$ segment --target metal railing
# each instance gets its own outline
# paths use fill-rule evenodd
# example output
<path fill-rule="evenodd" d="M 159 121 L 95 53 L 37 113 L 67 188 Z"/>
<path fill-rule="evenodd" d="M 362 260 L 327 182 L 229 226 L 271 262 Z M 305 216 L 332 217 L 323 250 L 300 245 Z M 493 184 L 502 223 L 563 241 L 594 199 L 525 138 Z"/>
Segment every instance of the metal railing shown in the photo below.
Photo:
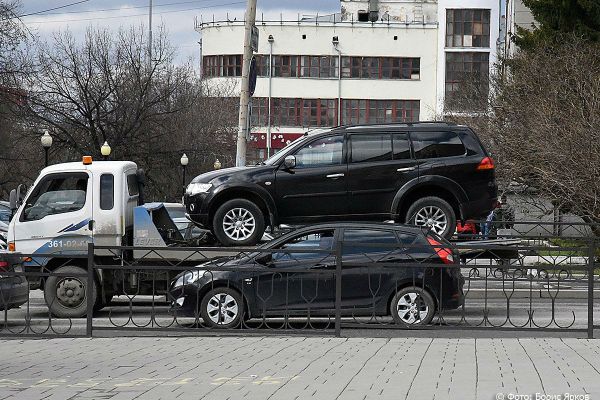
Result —
<path fill-rule="evenodd" d="M 600 252 L 591 225 L 570 223 L 570 230 L 580 226 L 585 234 L 557 238 L 551 235 L 540 235 L 540 225 L 534 235 L 515 229 L 483 240 L 477 235 L 457 236 L 450 246 L 418 242 L 392 244 L 337 241 L 330 247 L 290 248 L 152 248 L 89 245 L 88 254 L 70 257 L 51 264 L 46 263 L 51 254 L 22 255 L 31 258 L 24 271 L 0 272 L 0 336 L 88 336 L 112 333 L 225 334 L 307 334 L 345 336 L 366 330 L 494 330 L 527 332 L 533 335 L 562 332 L 592 338 L 598 325 L 594 320 L 595 290 L 600 271 L 596 270 L 596 260 Z M 6 280 L 15 277 L 61 286 L 62 295 L 50 296 L 38 289 L 30 290 L 26 304 L 9 310 L 10 297 Z M 85 317 L 57 316 L 57 307 L 68 306 L 69 298 L 85 309 Z M 95 288 L 85 291 L 83 298 L 70 292 L 78 282 L 88 289 L 87 282 L 94 282 Z M 234 300 L 236 312 L 227 315 L 227 296 Z M 440 259 L 450 255 L 455 263 L 445 264 Z M 224 330 L 228 317 L 234 322 Z M 76 267 L 66 271 L 59 267 Z M 176 285 L 179 279 L 187 284 Z"/>

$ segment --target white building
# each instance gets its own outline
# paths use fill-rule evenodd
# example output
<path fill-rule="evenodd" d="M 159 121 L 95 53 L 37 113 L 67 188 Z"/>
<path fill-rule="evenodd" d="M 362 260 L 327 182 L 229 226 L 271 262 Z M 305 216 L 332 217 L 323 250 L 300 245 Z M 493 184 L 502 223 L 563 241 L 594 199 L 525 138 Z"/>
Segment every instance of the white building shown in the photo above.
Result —
<path fill-rule="evenodd" d="M 508 56 L 513 55 L 517 49 L 517 47 L 512 39 L 517 33 L 518 28 L 531 29 L 535 23 L 535 20 L 529 8 L 525 6 L 521 0 L 507 0 L 506 5 L 506 27 L 505 52 Z"/>
<path fill-rule="evenodd" d="M 432 120 L 444 113 L 445 99 L 465 81 L 477 77 L 486 81 L 496 59 L 496 43 L 499 33 L 499 2 L 495 0 L 370 0 L 341 0 L 341 12 L 335 15 L 290 21 L 257 21 L 260 37 L 257 59 L 259 67 L 259 76 L 252 104 L 252 145 L 257 149 L 261 158 L 272 153 L 308 130 L 315 128 L 345 124 Z M 202 34 L 203 73 L 210 83 L 219 84 L 233 81 L 238 87 L 241 80 L 244 21 L 196 22 L 196 30 Z M 269 59 L 273 68 L 269 75 Z"/>

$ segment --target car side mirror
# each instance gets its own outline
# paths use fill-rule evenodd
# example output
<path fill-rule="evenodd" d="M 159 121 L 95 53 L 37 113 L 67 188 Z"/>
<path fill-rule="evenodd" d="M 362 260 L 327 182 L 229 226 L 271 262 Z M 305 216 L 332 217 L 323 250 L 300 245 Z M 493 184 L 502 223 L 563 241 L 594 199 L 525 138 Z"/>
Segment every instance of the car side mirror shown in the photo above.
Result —
<path fill-rule="evenodd" d="M 283 164 L 284 168 L 290 170 L 288 169 L 292 169 L 296 167 L 296 157 L 293 155 L 289 155 L 285 157 Z"/>

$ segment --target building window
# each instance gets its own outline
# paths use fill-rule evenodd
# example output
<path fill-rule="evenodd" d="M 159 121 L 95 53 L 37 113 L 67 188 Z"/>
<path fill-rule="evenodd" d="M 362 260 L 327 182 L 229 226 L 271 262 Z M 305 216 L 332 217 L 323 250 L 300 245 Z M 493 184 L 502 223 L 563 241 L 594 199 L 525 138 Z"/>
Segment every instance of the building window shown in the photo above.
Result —
<path fill-rule="evenodd" d="M 298 77 L 298 69 L 297 56 L 279 55 L 273 57 L 273 77 Z"/>
<path fill-rule="evenodd" d="M 251 117 L 251 121 L 253 126 L 268 126 L 268 98 L 253 98 L 252 100 Z"/>
<path fill-rule="evenodd" d="M 222 72 L 223 70 L 222 76 L 227 77 L 238 77 L 242 76 L 242 55 L 223 55 Z"/>
<path fill-rule="evenodd" d="M 272 98 L 271 119 L 271 125 L 290 127 L 332 127 L 338 125 L 337 117 L 338 99 L 309 99 L 287 98 Z M 408 122 L 419 121 L 420 105 L 420 100 L 382 100 L 348 99 L 342 101 L 342 124 L 349 124 Z M 252 126 L 268 126 L 268 98 L 252 98 Z"/>
<path fill-rule="evenodd" d="M 445 96 L 446 108 L 453 109 L 473 110 L 485 108 L 489 91 L 489 53 L 483 52 L 446 52 L 446 73 Z"/>
<path fill-rule="evenodd" d="M 342 100 L 342 107 L 343 112 L 342 124 L 380 123 L 403 122 L 414 122 L 419 120 L 420 112 L 420 100 Z"/>
<path fill-rule="evenodd" d="M 420 79 L 420 58 L 381 57 L 342 57 L 342 78 L 369 79 L 399 79 L 416 80 Z"/>
<path fill-rule="evenodd" d="M 446 47 L 484 47 L 486 48 L 490 46 L 490 9 L 447 9 L 446 18 Z"/>
<path fill-rule="evenodd" d="M 257 73 L 259 77 L 268 77 L 269 65 L 269 55 L 256 55 L 255 57 L 256 61 Z"/>
<path fill-rule="evenodd" d="M 342 57 L 342 77 L 358 79 L 395 79 L 420 80 L 420 58 L 394 57 Z M 339 73 L 339 60 L 337 56 L 309 56 L 287 55 L 272 55 L 272 77 L 300 77 L 322 79 L 337 78 Z M 242 72 L 242 55 L 219 55 L 217 56 L 203 56 L 203 73 L 205 77 L 240 77 Z M 269 63 L 269 55 L 256 55 L 256 61 L 258 76 L 263 77 L 268 77 Z"/>

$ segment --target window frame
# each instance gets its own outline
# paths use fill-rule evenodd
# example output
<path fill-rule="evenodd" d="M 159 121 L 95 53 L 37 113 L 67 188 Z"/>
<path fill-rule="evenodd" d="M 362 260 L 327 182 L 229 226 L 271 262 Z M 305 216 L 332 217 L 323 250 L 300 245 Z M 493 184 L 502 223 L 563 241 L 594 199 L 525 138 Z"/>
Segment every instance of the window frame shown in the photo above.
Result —
<path fill-rule="evenodd" d="M 460 157 L 464 157 L 468 155 L 467 147 L 464 143 L 459 132 L 449 129 L 437 129 L 433 130 L 408 130 L 411 147 L 411 154 L 414 160 L 425 160 L 446 159 Z M 441 156 L 422 158 L 418 158 L 417 155 L 414 144 L 416 142 L 413 138 L 413 134 L 420 133 L 434 133 L 436 132 L 442 132 L 455 134 L 463 146 L 464 150 L 464 153 L 455 155 L 447 156 Z"/>
<path fill-rule="evenodd" d="M 52 173 L 45 176 L 37 183 L 29 193 L 23 204 L 24 204 L 23 208 L 19 216 L 19 222 L 32 222 L 39 221 L 49 216 L 56 215 L 66 214 L 83 210 L 88 204 L 88 190 L 90 186 L 90 182 L 93 178 L 90 174 L 84 171 L 70 171 L 66 172 Z M 36 202 L 42 194 L 35 194 L 41 186 L 49 181 L 57 179 L 66 179 L 79 176 L 79 179 L 87 178 L 87 181 L 85 201 L 81 208 L 61 213 L 47 215 L 38 219 L 25 219 L 25 214 L 27 210 L 27 205 L 29 201 L 34 195 L 37 196 Z M 45 193 L 48 193 L 47 189 Z"/>
<path fill-rule="evenodd" d="M 348 157 L 347 156 L 347 135 L 344 133 L 336 133 L 332 134 L 329 134 L 315 138 L 312 140 L 307 142 L 302 146 L 296 149 L 288 155 L 292 155 L 296 157 L 301 150 L 320 140 L 332 137 L 340 136 L 342 139 L 342 152 L 341 159 L 339 164 L 325 164 L 309 166 L 305 166 L 299 167 L 297 166 L 293 169 L 301 169 L 303 170 L 317 168 L 336 167 L 346 165 Z M 283 165 L 283 160 L 282 162 L 280 165 Z"/>
<path fill-rule="evenodd" d="M 99 181 L 99 204 L 100 210 L 105 211 L 113 210 L 115 203 L 115 178 L 114 174 L 110 173 L 101 173 Z M 104 207 L 104 201 L 106 200 L 103 196 L 104 189 L 103 184 L 103 178 L 108 177 L 112 178 L 110 189 L 111 193 L 110 200 L 110 207 Z"/>

